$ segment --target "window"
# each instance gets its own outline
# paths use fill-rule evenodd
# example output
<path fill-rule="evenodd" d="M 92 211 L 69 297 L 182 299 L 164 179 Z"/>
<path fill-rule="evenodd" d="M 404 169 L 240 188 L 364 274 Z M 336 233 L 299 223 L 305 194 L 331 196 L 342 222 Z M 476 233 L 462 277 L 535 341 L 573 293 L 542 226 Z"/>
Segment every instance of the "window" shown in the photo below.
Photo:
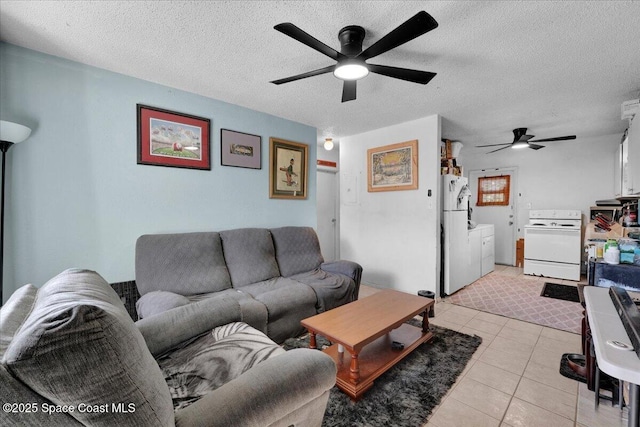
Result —
<path fill-rule="evenodd" d="M 483 177 L 478 178 L 478 187 L 477 206 L 504 206 L 509 205 L 510 185 L 510 176 Z"/>

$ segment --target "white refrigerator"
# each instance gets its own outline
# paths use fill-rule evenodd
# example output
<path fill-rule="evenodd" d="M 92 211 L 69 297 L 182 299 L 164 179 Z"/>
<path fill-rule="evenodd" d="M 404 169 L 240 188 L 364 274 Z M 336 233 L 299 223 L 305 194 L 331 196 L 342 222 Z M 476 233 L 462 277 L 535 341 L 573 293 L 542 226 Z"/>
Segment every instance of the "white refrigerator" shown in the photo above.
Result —
<path fill-rule="evenodd" d="M 442 221 L 443 225 L 443 285 L 441 290 L 445 295 L 450 295 L 463 287 L 467 284 L 465 270 L 469 260 L 468 225 L 468 204 L 470 193 L 467 178 L 454 175 L 442 175 L 443 213 Z"/>

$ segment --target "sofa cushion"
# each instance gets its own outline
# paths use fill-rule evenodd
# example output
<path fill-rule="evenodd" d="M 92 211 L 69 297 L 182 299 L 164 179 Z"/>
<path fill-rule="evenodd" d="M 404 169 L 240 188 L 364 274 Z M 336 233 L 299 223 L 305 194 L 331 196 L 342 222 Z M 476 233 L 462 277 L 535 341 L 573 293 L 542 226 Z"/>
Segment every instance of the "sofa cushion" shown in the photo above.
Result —
<path fill-rule="evenodd" d="M 316 307 L 318 312 L 324 312 L 356 300 L 356 286 L 354 280 L 344 275 L 324 271 L 320 269 L 294 275 L 290 279 L 303 283 L 312 288 L 317 296 L 317 305 Z"/>
<path fill-rule="evenodd" d="M 23 286 L 16 290 L 2 307 L 0 311 L 0 360 L 5 353 L 6 349 L 16 333 L 30 313 L 32 309 L 38 290 L 35 286 L 29 284 Z"/>
<path fill-rule="evenodd" d="M 283 227 L 279 228 L 271 229 L 278 264 L 282 277 L 288 277 L 300 273 L 311 271 L 318 268 L 324 261 L 321 252 L 319 241 L 316 233 L 312 227 Z"/>
<path fill-rule="evenodd" d="M 142 296 L 136 303 L 136 309 L 139 319 L 145 318 L 171 309 L 191 303 L 187 297 L 172 292 L 162 291 L 152 291 Z"/>
<path fill-rule="evenodd" d="M 225 258 L 233 286 L 237 288 L 250 284 L 270 279 L 281 275 L 275 257 L 275 252 L 271 234 L 268 229 L 250 228 L 230 230 L 220 232 Z"/>
<path fill-rule="evenodd" d="M 32 310 L 9 344 L 2 361 L 8 371 L 38 394 L 56 404 L 78 405 L 82 403 L 96 409 L 95 411 L 74 411 L 71 415 L 83 424 L 96 426 L 129 425 L 173 425 L 174 417 L 171 399 L 161 372 L 146 346 L 143 338 L 115 292 L 104 279 L 93 271 L 73 269 L 65 271 L 52 279 L 39 289 Z M 111 410 L 111 403 L 135 406 L 134 413 L 119 413 Z M 101 410 L 105 404 L 109 404 L 109 410 Z"/>
<path fill-rule="evenodd" d="M 201 232 L 195 233 L 144 235 L 138 238 L 136 245 L 136 255 L 135 264 L 136 284 L 141 295 L 154 291 L 161 290 L 173 292 L 184 296 L 218 291 L 230 288 L 231 283 L 221 246 L 220 235 L 215 232 Z"/>
<path fill-rule="evenodd" d="M 268 314 L 267 335 L 279 344 L 288 338 L 301 334 L 304 330 L 300 323 L 301 320 L 316 314 L 316 294 L 310 287 L 302 283 L 286 278 L 279 277 L 245 286 L 241 289 L 266 306 Z"/>
<path fill-rule="evenodd" d="M 157 359 L 169 388 L 176 410 L 183 409 L 211 391 L 236 378 L 257 364 L 272 357 L 285 353 L 283 349 L 272 341 L 263 333 L 242 322 L 236 322 L 220 326 L 193 341 L 186 342 L 180 347 L 171 350 Z"/>
<path fill-rule="evenodd" d="M 38 290 L 35 286 L 29 284 L 23 286 L 16 290 L 2 307 L 0 311 L 0 361 L 15 334 L 31 312 Z M 37 408 L 41 408 L 45 405 L 53 405 L 51 401 L 45 399 L 27 387 L 7 371 L 6 366 L 2 363 L 0 367 L 0 384 L 2 384 L 2 401 L 7 402 L 27 402 Z M 3 411 L 0 415 L 0 425 L 37 425 L 41 414 L 24 411 L 17 411 L 8 413 Z M 81 424 L 69 415 L 65 413 L 52 413 L 47 416 L 46 425 L 59 425 L 72 426 Z"/>

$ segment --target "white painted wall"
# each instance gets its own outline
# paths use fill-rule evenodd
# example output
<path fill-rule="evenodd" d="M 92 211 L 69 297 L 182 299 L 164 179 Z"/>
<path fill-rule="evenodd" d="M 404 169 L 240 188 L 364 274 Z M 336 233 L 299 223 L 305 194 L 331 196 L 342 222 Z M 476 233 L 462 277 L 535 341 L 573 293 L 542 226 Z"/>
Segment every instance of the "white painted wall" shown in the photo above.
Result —
<path fill-rule="evenodd" d="M 355 261 L 363 265 L 363 282 L 376 287 L 395 289 L 415 294 L 420 289 L 435 291 L 439 288 L 440 260 L 439 151 L 441 130 L 440 117 L 435 115 L 420 119 L 348 137 L 342 137 L 340 141 L 340 221 L 341 225 L 340 248 L 341 258 Z M 368 193 L 367 188 L 367 149 L 416 139 L 418 139 L 419 189 L 414 190 Z M 429 189 L 432 197 L 427 196 Z"/>
<path fill-rule="evenodd" d="M 614 198 L 614 165 L 615 153 L 623 134 L 617 134 L 595 138 L 581 138 L 571 141 L 540 143 L 546 147 L 539 150 L 517 150 L 507 149 L 495 153 L 469 156 L 463 148 L 458 158 L 459 164 L 463 165 L 466 177 L 471 170 L 516 166 L 518 170 L 518 237 L 523 237 L 523 227 L 528 221 L 529 209 L 580 209 L 583 214 L 583 225 L 589 220 L 589 209 L 597 200 Z"/>

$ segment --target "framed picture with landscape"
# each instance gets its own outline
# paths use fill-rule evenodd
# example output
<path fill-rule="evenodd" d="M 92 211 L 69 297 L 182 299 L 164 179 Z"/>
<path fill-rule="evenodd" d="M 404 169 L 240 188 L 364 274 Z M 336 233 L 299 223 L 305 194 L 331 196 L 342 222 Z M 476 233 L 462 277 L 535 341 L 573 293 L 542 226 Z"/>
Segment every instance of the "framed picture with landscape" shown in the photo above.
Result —
<path fill-rule="evenodd" d="M 259 136 L 225 129 L 221 129 L 221 164 L 225 166 L 232 166 L 255 169 L 261 169 L 261 137 Z"/>
<path fill-rule="evenodd" d="M 304 144 L 271 137 L 270 140 L 270 160 L 269 173 L 270 187 L 269 198 L 295 199 L 307 199 L 308 157 L 308 146 Z"/>
<path fill-rule="evenodd" d="M 369 149 L 367 153 L 368 191 L 373 192 L 387 191 L 410 190 L 418 189 L 418 140 L 413 140 L 400 143 Z"/>
<path fill-rule="evenodd" d="M 138 143 L 137 164 L 211 170 L 210 147 L 210 123 L 209 119 L 171 111 L 139 104 L 137 104 L 137 137 Z"/>

